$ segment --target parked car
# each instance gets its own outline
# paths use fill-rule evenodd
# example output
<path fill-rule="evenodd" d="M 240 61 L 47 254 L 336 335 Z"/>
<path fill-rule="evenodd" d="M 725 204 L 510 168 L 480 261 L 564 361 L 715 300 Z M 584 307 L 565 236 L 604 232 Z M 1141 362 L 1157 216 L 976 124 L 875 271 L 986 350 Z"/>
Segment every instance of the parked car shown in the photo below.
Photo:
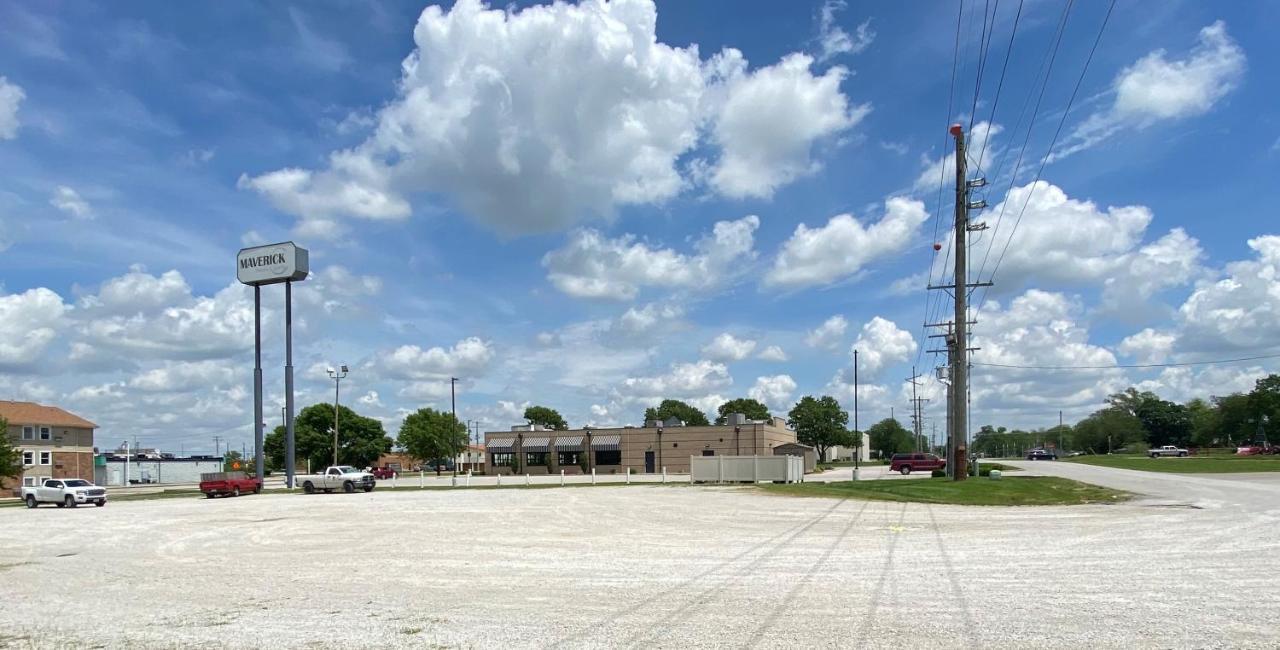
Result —
<path fill-rule="evenodd" d="M 896 471 L 908 476 L 912 471 L 928 471 L 945 469 L 946 461 L 934 454 L 928 453 L 912 453 L 908 454 L 893 454 L 890 465 L 890 471 Z"/>
<path fill-rule="evenodd" d="M 387 480 L 395 478 L 398 475 L 396 471 L 389 467 L 382 467 L 378 468 L 373 468 L 370 472 L 377 480 Z"/>
<path fill-rule="evenodd" d="M 1052 451 L 1041 449 L 1033 449 L 1028 452 L 1025 459 L 1029 461 L 1042 460 L 1057 460 L 1057 455 Z"/>
<path fill-rule="evenodd" d="M 82 503 L 92 503 L 97 507 L 103 507 L 106 503 L 107 497 L 105 489 L 83 479 L 47 479 L 39 486 L 21 488 L 21 495 L 28 508 L 34 508 L 41 503 L 53 503 L 60 507 L 69 507 L 73 508 Z"/>
<path fill-rule="evenodd" d="M 243 492 L 247 492 L 256 494 L 260 492 L 262 485 L 257 479 L 248 477 L 242 472 L 214 472 L 202 474 L 199 489 L 205 494 L 206 498 L 213 498 L 217 496 L 240 496 Z"/>
<path fill-rule="evenodd" d="M 362 471 L 350 466 L 330 466 L 323 474 L 307 475 L 302 475 L 295 478 L 296 482 L 301 484 L 305 493 L 312 494 L 318 490 L 330 493 L 337 489 L 341 489 L 345 492 L 350 493 L 358 489 L 368 492 L 372 491 L 376 484 L 376 479 L 372 473 Z"/>
<path fill-rule="evenodd" d="M 1170 456 L 1185 457 L 1189 455 L 1189 450 L 1170 445 L 1165 445 L 1158 448 L 1153 448 L 1148 451 L 1151 458 L 1157 458 L 1165 456 Z"/>

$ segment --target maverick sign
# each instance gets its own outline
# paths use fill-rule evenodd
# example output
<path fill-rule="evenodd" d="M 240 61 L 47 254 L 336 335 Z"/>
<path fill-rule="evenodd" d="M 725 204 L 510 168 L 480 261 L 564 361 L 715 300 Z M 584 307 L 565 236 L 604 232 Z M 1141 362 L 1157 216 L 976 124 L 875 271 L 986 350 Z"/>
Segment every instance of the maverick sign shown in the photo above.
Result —
<path fill-rule="evenodd" d="M 237 269 L 237 279 L 243 284 L 257 286 L 305 279 L 308 274 L 308 251 L 290 242 L 269 245 L 243 249 L 238 253 L 236 261 Z"/>

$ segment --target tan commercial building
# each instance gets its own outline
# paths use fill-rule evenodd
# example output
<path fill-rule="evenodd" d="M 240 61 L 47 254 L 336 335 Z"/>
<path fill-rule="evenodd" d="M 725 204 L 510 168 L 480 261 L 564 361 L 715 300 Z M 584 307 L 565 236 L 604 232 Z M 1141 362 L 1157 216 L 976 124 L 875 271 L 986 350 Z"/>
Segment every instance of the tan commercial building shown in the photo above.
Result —
<path fill-rule="evenodd" d="M 0 400 L 0 417 L 8 422 L 6 434 L 9 443 L 18 448 L 22 456 L 23 474 L 16 480 L 0 479 L 0 493 L 17 491 L 19 485 L 33 486 L 51 478 L 79 478 L 94 481 L 94 431 L 98 425 L 60 408 L 33 403 Z"/>
<path fill-rule="evenodd" d="M 515 426 L 510 432 L 486 432 L 487 472 L 501 474 L 573 474 L 588 473 L 593 469 L 599 474 L 646 473 L 688 473 L 691 456 L 772 456 L 776 447 L 796 442 L 795 432 L 789 429 L 782 418 L 760 421 L 750 421 L 735 413 L 726 425 L 686 426 L 677 420 L 646 422 L 645 427 L 593 428 L 559 431 L 547 430 L 535 425 Z"/>

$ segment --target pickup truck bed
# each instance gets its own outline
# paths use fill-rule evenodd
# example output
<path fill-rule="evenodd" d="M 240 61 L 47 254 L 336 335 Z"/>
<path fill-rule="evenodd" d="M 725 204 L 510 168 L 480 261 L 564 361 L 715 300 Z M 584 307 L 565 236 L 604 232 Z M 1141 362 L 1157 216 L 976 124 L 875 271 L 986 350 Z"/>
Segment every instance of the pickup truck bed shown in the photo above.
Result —
<path fill-rule="evenodd" d="M 243 493 L 259 493 L 262 485 L 254 478 L 246 477 L 242 472 L 223 473 L 203 473 L 199 488 L 208 499 L 217 496 L 239 496 Z"/>

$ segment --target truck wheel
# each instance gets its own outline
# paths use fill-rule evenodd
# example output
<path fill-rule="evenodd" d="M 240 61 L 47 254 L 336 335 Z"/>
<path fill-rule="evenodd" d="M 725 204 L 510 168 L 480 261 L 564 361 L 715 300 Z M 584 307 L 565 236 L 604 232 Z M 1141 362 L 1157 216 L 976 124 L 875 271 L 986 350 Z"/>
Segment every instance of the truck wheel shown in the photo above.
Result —
<path fill-rule="evenodd" d="M 237 485 L 233 490 L 233 496 L 238 497 L 241 495 L 240 489 Z"/>
<path fill-rule="evenodd" d="M 343 485 L 343 489 L 345 493 L 353 493 L 355 488 L 353 482 L 349 481 L 345 481 Z"/>
<path fill-rule="evenodd" d="M 308 494 L 312 494 L 316 491 L 313 485 L 310 481 L 304 482 L 303 489 L 304 493 Z"/>
<path fill-rule="evenodd" d="M 1186 452 L 1181 452 L 1177 455 L 1180 457 L 1185 457 L 1189 454 Z"/>
<path fill-rule="evenodd" d="M 207 492 L 206 491 L 205 496 L 207 499 L 211 499 L 215 497 L 215 493 L 213 492 Z"/>
<path fill-rule="evenodd" d="M 909 475 L 911 472 L 911 467 L 909 466 L 902 466 L 900 469 L 900 473 L 903 475 Z"/>
<path fill-rule="evenodd" d="M 27 508 L 36 508 L 38 504 L 37 500 L 34 496 L 29 494 L 25 499 Z"/>
<path fill-rule="evenodd" d="M 1153 459 L 1155 459 L 1159 457 L 1159 454 L 1157 453 L 1151 453 L 1150 456 Z"/>
<path fill-rule="evenodd" d="M 95 502 L 95 507 L 103 507 L 107 504 L 106 503 L 105 499 L 100 499 Z"/>
<path fill-rule="evenodd" d="M 367 493 L 367 492 L 371 492 L 374 488 L 374 486 L 372 485 L 362 486 L 362 490 Z"/>
<path fill-rule="evenodd" d="M 66 507 L 75 508 L 77 505 L 73 497 L 69 495 L 64 498 L 64 502 Z"/>

